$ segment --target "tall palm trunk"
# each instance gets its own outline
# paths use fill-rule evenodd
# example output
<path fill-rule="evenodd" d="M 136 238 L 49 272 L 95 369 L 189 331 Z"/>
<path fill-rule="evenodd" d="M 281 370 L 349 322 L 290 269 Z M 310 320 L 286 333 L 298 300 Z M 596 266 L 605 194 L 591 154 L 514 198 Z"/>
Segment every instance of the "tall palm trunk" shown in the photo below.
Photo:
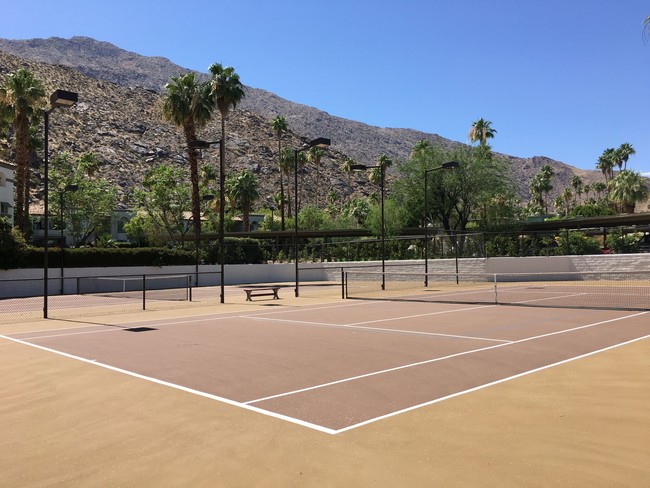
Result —
<path fill-rule="evenodd" d="M 28 200 L 27 192 L 29 176 L 29 119 L 24 113 L 20 112 L 16 116 L 14 125 L 15 135 L 16 161 L 17 168 L 16 173 L 16 181 L 17 185 L 16 192 L 16 198 L 15 221 L 22 235 L 27 238 L 29 233 Z"/>
<path fill-rule="evenodd" d="M 192 142 L 196 140 L 196 129 L 193 119 L 189 118 L 183 125 L 187 145 L 190 170 L 190 178 L 192 189 L 192 218 L 196 243 L 199 243 L 201 229 L 200 210 L 199 179 L 198 168 L 198 161 L 197 150 L 191 147 Z"/>
<path fill-rule="evenodd" d="M 282 155 L 281 150 L 281 132 L 278 135 L 278 156 L 279 160 L 278 162 L 278 166 L 280 177 L 280 188 L 281 200 L 280 204 L 281 218 L 281 228 L 284 232 L 285 228 L 285 208 L 284 204 L 285 200 L 284 189 L 284 184 L 282 172 L 282 168 L 281 159 Z"/>

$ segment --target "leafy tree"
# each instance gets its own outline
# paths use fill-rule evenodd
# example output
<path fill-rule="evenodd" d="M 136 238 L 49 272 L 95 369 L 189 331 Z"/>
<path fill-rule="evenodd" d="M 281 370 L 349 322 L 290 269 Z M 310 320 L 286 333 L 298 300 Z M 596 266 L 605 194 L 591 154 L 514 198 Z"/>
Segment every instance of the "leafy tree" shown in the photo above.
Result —
<path fill-rule="evenodd" d="M 332 222 L 328 215 L 317 207 L 313 205 L 306 205 L 301 210 L 299 214 L 299 221 L 300 229 L 307 230 L 322 230 L 332 227 Z"/>
<path fill-rule="evenodd" d="M 280 184 L 280 193 L 281 197 L 279 202 L 279 206 L 281 215 L 281 229 L 285 231 L 285 211 L 284 204 L 285 200 L 284 193 L 283 170 L 282 151 L 281 142 L 283 134 L 288 130 L 288 126 L 284 116 L 279 115 L 270 121 L 270 124 L 278 139 L 278 169 Z"/>
<path fill-rule="evenodd" d="M 162 109 L 164 119 L 183 129 L 187 148 L 190 171 L 192 214 L 194 226 L 195 239 L 199 240 L 200 236 L 201 216 L 201 201 L 200 197 L 197 149 L 193 148 L 193 144 L 197 139 L 197 131 L 203 129 L 211 118 L 215 103 L 211 84 L 199 82 L 196 73 L 188 73 L 181 76 L 171 78 L 170 82 L 166 86 L 166 96 L 164 100 Z M 220 160 L 223 161 L 223 153 Z"/>
<path fill-rule="evenodd" d="M 609 195 L 609 199 L 613 202 L 617 204 L 620 210 L 625 213 L 634 213 L 636 203 L 643 201 L 648 198 L 648 190 L 644 178 L 638 173 L 627 170 L 621 170 L 611 182 Z"/>
<path fill-rule="evenodd" d="M 100 235 L 110 231 L 110 224 L 118 196 L 116 186 L 98 175 L 99 163 L 95 155 L 91 151 L 81 155 L 75 160 L 71 160 L 69 153 L 62 153 L 53 160 L 50 175 L 50 184 L 53 191 L 62 192 L 67 185 L 74 185 L 78 187 L 77 191 L 64 193 L 64 222 L 59 222 L 58 226 L 66 226 L 66 222 L 70 222 L 70 233 L 77 245 L 84 245 L 96 238 Z M 58 215 L 60 211 L 60 198 L 52 200 L 52 211 Z"/>
<path fill-rule="evenodd" d="M 12 228 L 10 224 L 6 218 L 0 216 L 0 269 L 5 269 L 14 268 L 20 266 L 26 249 L 27 249 L 27 244 L 17 228 Z"/>
<path fill-rule="evenodd" d="M 20 69 L 15 72 L 9 73 L 5 78 L 4 84 L 0 88 L 0 103 L 4 117 L 10 117 L 15 139 L 16 187 L 16 203 L 14 211 L 15 223 L 22 235 L 27 237 L 29 229 L 29 183 L 30 127 L 40 118 L 41 110 L 45 104 L 45 90 L 41 82 L 35 78 L 31 72 L 25 69 Z"/>
<path fill-rule="evenodd" d="M 398 235 L 404 227 L 404 223 L 407 219 L 407 215 L 406 210 L 393 199 L 386 199 L 384 203 L 384 227 L 385 237 Z M 364 227 L 368 228 L 376 237 L 381 235 L 381 205 L 372 205 L 364 222 Z"/>
<path fill-rule="evenodd" d="M 455 161 L 460 164 L 456 169 L 433 171 L 428 174 L 428 206 L 424 222 L 438 222 L 448 234 L 455 232 L 464 233 L 471 219 L 478 218 L 485 203 L 497 195 L 509 196 L 514 186 L 507 161 L 493 155 L 487 146 L 473 147 L 469 146 L 459 147 L 449 150 L 436 146 L 421 151 L 398 167 L 399 176 L 393 184 L 391 194 L 407 212 L 408 217 L 404 223 L 405 226 L 421 225 L 425 214 L 423 189 L 425 170 L 440 167 L 444 162 Z"/>
<path fill-rule="evenodd" d="M 497 131 L 491 127 L 492 122 L 482 119 L 484 118 L 480 118 L 473 122 L 468 133 L 468 138 L 471 143 L 479 141 L 480 146 L 485 146 L 487 143 L 487 139 L 493 138 Z"/>
<path fill-rule="evenodd" d="M 253 173 L 247 170 L 243 170 L 238 174 L 229 176 L 230 182 L 229 187 L 229 191 L 232 198 L 236 203 L 237 207 L 241 209 L 243 220 L 243 231 L 248 233 L 250 226 L 250 216 L 251 206 L 259 196 L 258 183 L 256 178 Z"/>
<path fill-rule="evenodd" d="M 370 204 L 366 198 L 350 198 L 340 209 L 340 213 L 345 216 L 350 217 L 354 224 L 352 227 L 360 226 L 364 226 L 370 210 Z"/>
<path fill-rule="evenodd" d="M 159 164 L 145 173 L 142 183 L 143 189 L 135 191 L 134 197 L 138 210 L 146 215 L 154 226 L 143 222 L 142 227 L 153 240 L 157 240 L 151 232 L 152 227 L 164 230 L 168 240 L 173 246 L 177 245 L 176 236 L 184 236 L 189 229 L 185 215 L 189 209 L 188 204 L 192 190 L 191 186 L 186 181 L 186 173 L 182 168 L 164 164 Z M 131 232 L 135 232 L 135 223 Z"/>

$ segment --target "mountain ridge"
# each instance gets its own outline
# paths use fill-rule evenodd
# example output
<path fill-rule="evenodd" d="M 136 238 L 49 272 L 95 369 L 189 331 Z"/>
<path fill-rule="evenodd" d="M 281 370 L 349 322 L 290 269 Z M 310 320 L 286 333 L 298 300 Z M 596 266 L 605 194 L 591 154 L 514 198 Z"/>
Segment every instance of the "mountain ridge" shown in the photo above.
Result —
<path fill-rule="evenodd" d="M 260 88 L 245 87 L 246 95 L 236 111 L 255 113 L 267 122 L 277 115 L 284 115 L 292 132 L 308 139 L 324 135 L 332 139 L 331 149 L 361 162 L 368 163 L 375 161 L 383 153 L 396 160 L 403 160 L 407 158 L 414 144 L 420 140 L 426 140 L 449 148 L 463 143 L 413 129 L 378 127 L 332 115 L 313 107 L 292 102 Z M 161 93 L 165 84 L 171 77 L 191 71 L 175 64 L 161 56 L 145 56 L 122 49 L 108 42 L 81 36 L 76 36 L 69 39 L 58 38 L 19 40 L 0 39 L 0 50 L 24 59 L 69 67 L 91 78 L 106 81 L 131 89 L 141 89 L 148 92 Z M 524 158 L 508 155 L 502 155 L 511 162 L 520 197 L 525 200 L 529 197 L 528 183 L 544 164 L 549 164 L 555 170 L 554 193 L 569 185 L 571 178 L 576 174 L 581 176 L 586 183 L 600 180 L 600 172 L 582 170 L 544 156 Z"/>

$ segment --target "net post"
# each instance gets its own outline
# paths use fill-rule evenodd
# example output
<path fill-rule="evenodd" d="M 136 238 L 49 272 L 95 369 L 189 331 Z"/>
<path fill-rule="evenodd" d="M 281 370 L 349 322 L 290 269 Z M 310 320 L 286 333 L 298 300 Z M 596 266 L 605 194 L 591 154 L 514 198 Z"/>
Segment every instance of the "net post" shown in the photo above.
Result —
<path fill-rule="evenodd" d="M 493 274 L 494 290 L 494 303 L 497 304 L 498 304 L 498 300 L 497 281 L 497 274 L 495 273 Z"/>
<path fill-rule="evenodd" d="M 192 282 L 191 277 L 189 274 L 187 277 L 187 285 L 188 289 L 187 291 L 189 298 L 190 303 L 192 300 Z M 198 282 L 198 274 L 197 276 L 197 284 Z"/>
<path fill-rule="evenodd" d="M 146 274 L 143 274 L 142 277 L 142 294 L 143 306 L 143 310 L 146 310 Z"/>
<path fill-rule="evenodd" d="M 80 285 L 80 279 L 78 276 L 76 279 L 76 294 L 79 295 Z"/>
<path fill-rule="evenodd" d="M 344 268 L 342 267 L 340 268 L 341 274 L 341 298 L 344 299 L 345 299 L 345 275 Z"/>

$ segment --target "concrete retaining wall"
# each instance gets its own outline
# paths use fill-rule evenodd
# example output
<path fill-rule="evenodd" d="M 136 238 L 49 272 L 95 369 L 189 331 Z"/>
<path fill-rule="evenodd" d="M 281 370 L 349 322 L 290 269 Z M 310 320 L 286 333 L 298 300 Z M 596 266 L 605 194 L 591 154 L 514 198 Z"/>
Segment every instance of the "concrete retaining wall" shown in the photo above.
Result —
<path fill-rule="evenodd" d="M 626 255 L 596 255 L 580 256 L 471 258 L 457 260 L 459 273 L 517 273 L 540 272 L 601 272 L 650 271 L 650 254 L 630 254 Z M 294 263 L 276 264 L 245 264 L 225 266 L 225 285 L 254 283 L 290 282 L 295 279 Z M 16 270 L 0 270 L 0 298 L 42 295 L 43 269 L 20 269 Z M 66 278 L 93 276 L 104 276 L 184 274 L 193 275 L 196 268 L 191 265 L 166 267 L 73 268 L 64 270 Z M 300 281 L 340 281 L 342 267 L 368 269 L 375 271 L 381 270 L 381 261 L 358 262 L 300 263 Z M 405 261 L 386 261 L 387 272 L 423 273 L 425 263 L 421 260 Z M 218 265 L 200 265 L 199 286 L 219 285 Z M 452 259 L 429 260 L 429 273 L 447 273 L 456 271 L 456 261 Z M 49 271 L 51 295 L 60 293 L 60 270 L 52 267 Z M 76 283 L 74 279 L 67 279 L 63 282 L 65 293 L 76 293 Z"/>

